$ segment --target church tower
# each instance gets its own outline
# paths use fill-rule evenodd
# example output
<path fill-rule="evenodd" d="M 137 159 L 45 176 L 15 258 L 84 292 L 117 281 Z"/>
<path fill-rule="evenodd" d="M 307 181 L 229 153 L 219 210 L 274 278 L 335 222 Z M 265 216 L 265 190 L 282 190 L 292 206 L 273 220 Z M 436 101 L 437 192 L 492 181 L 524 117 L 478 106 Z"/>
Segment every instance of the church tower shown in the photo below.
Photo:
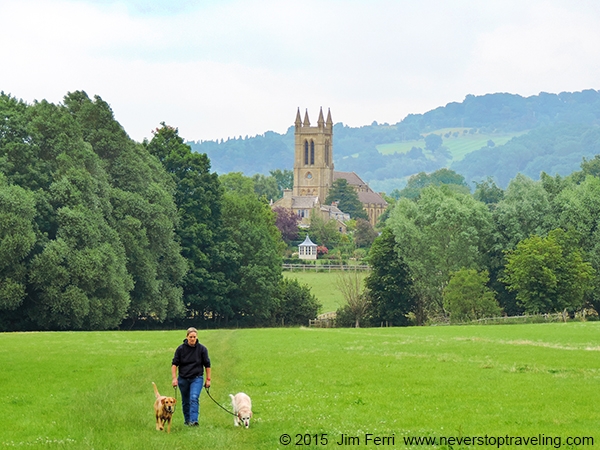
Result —
<path fill-rule="evenodd" d="M 333 124 L 329 110 L 326 120 L 324 120 L 321 107 L 316 127 L 311 127 L 307 110 L 302 122 L 299 107 L 298 109 L 295 124 L 295 148 L 293 196 L 309 196 L 318 197 L 319 202 L 323 203 L 334 180 L 333 174 L 334 170 L 333 157 Z"/>

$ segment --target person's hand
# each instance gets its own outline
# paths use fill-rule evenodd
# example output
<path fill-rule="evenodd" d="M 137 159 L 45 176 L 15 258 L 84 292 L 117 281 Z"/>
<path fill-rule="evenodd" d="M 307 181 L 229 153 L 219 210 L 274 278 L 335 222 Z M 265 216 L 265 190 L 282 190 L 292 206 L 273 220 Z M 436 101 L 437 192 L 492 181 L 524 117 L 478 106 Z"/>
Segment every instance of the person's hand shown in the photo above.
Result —
<path fill-rule="evenodd" d="M 211 384 L 211 380 L 207 378 L 205 382 L 205 388 L 209 388 Z"/>
<path fill-rule="evenodd" d="M 176 377 L 175 376 L 172 380 L 172 386 L 174 387 L 178 386 L 178 381 Z"/>

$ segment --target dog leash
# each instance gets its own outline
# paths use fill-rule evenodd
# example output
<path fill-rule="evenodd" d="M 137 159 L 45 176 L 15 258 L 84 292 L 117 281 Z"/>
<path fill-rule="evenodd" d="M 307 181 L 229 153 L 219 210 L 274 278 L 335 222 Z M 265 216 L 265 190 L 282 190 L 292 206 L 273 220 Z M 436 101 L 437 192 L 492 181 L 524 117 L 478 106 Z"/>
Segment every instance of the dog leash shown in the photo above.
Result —
<path fill-rule="evenodd" d="M 230 411 L 225 408 L 212 397 L 209 391 L 211 389 L 208 387 L 206 387 L 205 390 L 211 400 L 216 404 L 222 409 L 228 413 L 234 416 L 238 416 L 235 413 Z"/>
<path fill-rule="evenodd" d="M 174 395 L 175 401 L 176 399 L 175 406 L 177 403 L 177 394 L 178 388 L 177 386 L 173 386 L 175 393 L 174 391 Z M 174 405 L 173 408 L 174 413 L 176 408 Z"/>

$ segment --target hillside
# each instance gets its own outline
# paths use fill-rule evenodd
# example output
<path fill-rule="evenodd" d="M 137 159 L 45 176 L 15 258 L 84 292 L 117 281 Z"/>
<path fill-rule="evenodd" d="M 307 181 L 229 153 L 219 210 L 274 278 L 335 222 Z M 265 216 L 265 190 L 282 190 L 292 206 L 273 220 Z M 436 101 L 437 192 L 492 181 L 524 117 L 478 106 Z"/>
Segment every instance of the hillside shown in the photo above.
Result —
<path fill-rule="evenodd" d="M 389 192 L 402 187 L 409 176 L 419 172 L 431 172 L 443 167 L 449 167 L 464 175 L 469 184 L 492 175 L 502 187 L 520 171 L 536 179 L 542 170 L 550 174 L 566 174 L 578 169 L 583 157 L 593 157 L 598 147 L 594 131 L 600 124 L 600 92 L 592 89 L 580 92 L 555 94 L 543 93 L 530 97 L 501 93 L 478 96 L 468 95 L 462 103 L 454 102 L 422 114 L 412 114 L 394 125 L 373 123 L 367 126 L 353 128 L 337 122 L 334 127 L 334 154 L 336 169 L 342 171 L 355 171 L 376 190 Z M 270 131 L 258 136 L 232 139 L 226 141 L 188 142 L 195 151 L 207 153 L 216 172 L 223 173 L 239 171 L 249 175 L 256 173 L 267 174 L 270 169 L 292 169 L 294 130 L 291 126 L 284 135 Z M 441 146 L 429 149 L 424 138 L 430 134 L 438 134 L 442 139 Z M 568 136 L 566 144 L 561 136 Z M 587 137 L 580 141 L 583 132 Z"/>

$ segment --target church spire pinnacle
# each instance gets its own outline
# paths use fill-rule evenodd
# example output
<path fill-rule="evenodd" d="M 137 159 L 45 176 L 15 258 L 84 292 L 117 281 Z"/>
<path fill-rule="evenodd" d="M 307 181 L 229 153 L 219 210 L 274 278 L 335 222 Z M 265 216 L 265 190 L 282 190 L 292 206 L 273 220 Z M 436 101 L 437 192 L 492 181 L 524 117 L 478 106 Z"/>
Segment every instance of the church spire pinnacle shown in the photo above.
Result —
<path fill-rule="evenodd" d="M 322 108 L 321 106 L 317 123 L 319 128 L 323 128 L 325 121 L 324 121 Z"/>
<path fill-rule="evenodd" d="M 306 109 L 303 125 L 305 127 L 309 127 L 310 125 L 310 123 L 308 115 L 308 111 Z"/>
<path fill-rule="evenodd" d="M 331 116 L 330 110 L 328 107 L 328 111 L 326 123 L 327 127 L 330 128 L 334 125 L 333 124 Z"/>
<path fill-rule="evenodd" d="M 295 127 L 298 128 L 302 125 L 300 111 L 298 106 L 298 108 L 297 113 L 295 121 Z"/>

